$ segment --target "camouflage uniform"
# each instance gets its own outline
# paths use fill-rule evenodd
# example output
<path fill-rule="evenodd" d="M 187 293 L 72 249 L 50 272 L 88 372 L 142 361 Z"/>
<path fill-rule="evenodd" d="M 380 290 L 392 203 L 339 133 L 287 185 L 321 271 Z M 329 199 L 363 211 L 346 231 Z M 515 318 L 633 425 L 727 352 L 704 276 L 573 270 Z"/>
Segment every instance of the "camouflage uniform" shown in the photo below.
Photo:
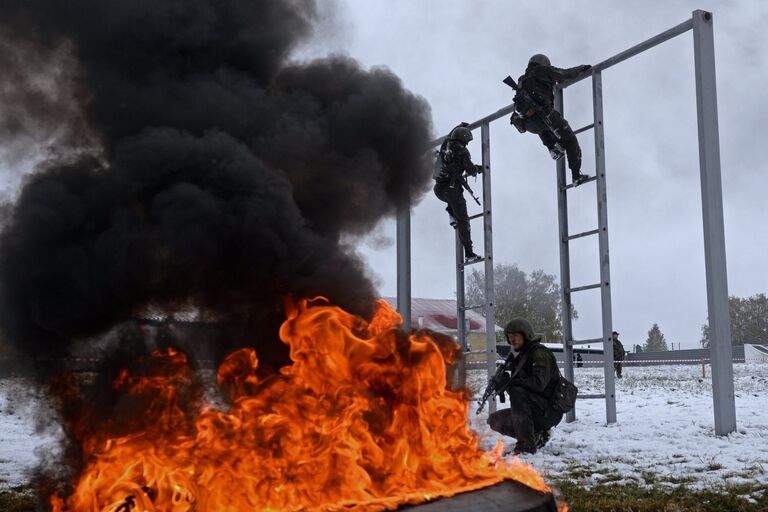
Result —
<path fill-rule="evenodd" d="M 475 256 L 471 236 L 470 223 L 466 201 L 463 194 L 463 189 L 460 180 L 464 179 L 464 173 L 474 176 L 481 172 L 481 167 L 472 163 L 470 153 L 466 146 L 466 143 L 449 136 L 441 146 L 436 163 L 436 168 L 433 177 L 435 181 L 434 190 L 436 197 L 447 204 L 446 210 L 452 219 L 451 224 L 457 228 L 459 238 L 464 248 L 465 257 L 469 258 Z"/>
<path fill-rule="evenodd" d="M 564 69 L 558 68 L 550 65 L 531 62 L 522 76 L 518 80 L 519 87 L 528 92 L 531 96 L 542 109 L 542 114 L 549 117 L 551 124 L 559 133 L 561 143 L 567 155 L 568 165 L 571 170 L 574 182 L 581 176 L 582 153 L 578 141 L 569 124 L 554 107 L 554 89 L 557 83 L 577 77 L 591 68 L 587 65 Z M 512 122 L 522 131 L 538 134 L 542 142 L 551 152 L 556 151 L 555 147 L 558 139 L 528 105 L 521 105 L 516 97 L 515 105 L 516 109 L 522 115 Z"/>
<path fill-rule="evenodd" d="M 613 343 L 614 361 L 614 366 L 617 378 L 622 378 L 622 366 L 621 361 L 625 360 L 625 350 L 623 344 L 619 341 L 618 337 L 618 333 L 614 331 Z"/>
<path fill-rule="evenodd" d="M 522 362 L 522 367 L 515 377 L 509 381 L 506 390 L 510 398 L 510 408 L 489 414 L 488 423 L 491 429 L 504 435 L 516 438 L 517 442 L 514 451 L 518 453 L 524 452 L 533 453 L 548 440 L 550 428 L 558 424 L 562 419 L 563 414 L 555 410 L 551 404 L 551 397 L 560 377 L 554 354 L 537 339 L 533 339 L 532 329 L 527 333 L 513 330 L 509 332 L 521 332 L 527 341 L 514 359 L 512 370 L 513 374 Z M 505 328 L 505 335 L 509 333 Z"/>

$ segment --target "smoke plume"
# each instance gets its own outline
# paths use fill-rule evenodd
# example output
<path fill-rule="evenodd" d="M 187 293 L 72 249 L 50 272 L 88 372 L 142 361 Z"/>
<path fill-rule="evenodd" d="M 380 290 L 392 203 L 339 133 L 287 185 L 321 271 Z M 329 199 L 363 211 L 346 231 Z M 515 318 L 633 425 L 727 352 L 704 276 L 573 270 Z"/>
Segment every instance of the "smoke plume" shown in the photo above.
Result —
<path fill-rule="evenodd" d="M 7 148 L 28 150 L 33 142 L 45 158 L 24 185 L 5 222 L 0 240 L 0 321 L 6 337 L 27 355 L 54 359 L 69 352 L 73 342 L 95 336 L 133 318 L 149 306 L 172 310 L 195 307 L 227 328 L 228 342 L 213 348 L 218 355 L 238 345 L 254 345 L 265 360 L 279 364 L 286 356 L 276 341 L 284 297 L 323 295 L 352 312 L 366 315 L 376 294 L 363 265 L 342 239 L 365 234 L 404 199 L 417 200 L 430 180 L 422 159 L 431 134 L 428 104 L 404 88 L 399 79 L 387 69 L 364 70 L 351 58 L 339 56 L 303 63 L 288 60 L 297 44 L 311 37 L 317 9 L 313 1 L 283 0 L 70 0 L 1 0 L 0 9 L 1 144 Z"/>

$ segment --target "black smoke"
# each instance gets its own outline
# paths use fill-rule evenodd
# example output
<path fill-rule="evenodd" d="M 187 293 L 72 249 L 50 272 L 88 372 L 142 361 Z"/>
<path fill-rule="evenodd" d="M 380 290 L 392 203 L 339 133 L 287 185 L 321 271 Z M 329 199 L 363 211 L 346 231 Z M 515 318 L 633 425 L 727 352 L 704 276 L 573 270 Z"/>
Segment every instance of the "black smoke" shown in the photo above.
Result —
<path fill-rule="evenodd" d="M 304 63 L 289 61 L 291 52 L 311 35 L 318 9 L 313 1 L 273 0 L 0 0 L 1 142 L 6 148 L 37 140 L 46 157 L 26 181 L 0 234 L 0 327 L 19 350 L 36 358 L 56 358 L 67 353 L 74 341 L 96 336 L 136 317 L 149 306 L 173 310 L 195 307 L 227 329 L 227 341 L 213 351 L 220 354 L 238 345 L 256 346 L 261 356 L 278 364 L 286 357 L 276 339 L 284 298 L 323 295 L 354 313 L 368 314 L 376 292 L 361 262 L 342 241 L 368 232 L 402 200 L 416 200 L 425 190 L 430 176 L 422 161 L 431 133 L 428 104 L 404 88 L 399 79 L 387 69 L 363 70 L 352 58 L 336 56 Z"/>

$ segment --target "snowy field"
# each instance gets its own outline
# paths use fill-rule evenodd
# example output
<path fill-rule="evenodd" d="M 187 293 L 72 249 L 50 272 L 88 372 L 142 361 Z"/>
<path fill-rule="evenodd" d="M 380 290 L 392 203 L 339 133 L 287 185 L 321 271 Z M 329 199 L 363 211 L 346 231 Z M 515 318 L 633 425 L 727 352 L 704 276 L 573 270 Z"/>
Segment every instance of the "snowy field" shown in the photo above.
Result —
<path fill-rule="evenodd" d="M 623 379 L 617 381 L 618 424 L 605 426 L 604 400 L 581 400 L 577 402 L 577 420 L 569 424 L 563 422 L 555 428 L 550 443 L 536 454 L 524 458 L 548 477 L 569 477 L 577 479 L 584 485 L 603 481 L 677 485 L 681 483 L 698 488 L 722 487 L 740 483 L 768 483 L 768 364 L 735 364 L 734 369 L 738 431 L 727 437 L 714 436 L 710 373 L 707 367 L 707 379 L 701 379 L 701 366 L 626 367 Z M 50 439 L 35 433 L 28 406 L 30 398 L 19 398 L 15 392 L 26 384 L 22 379 L 0 380 L 0 488 L 23 484 L 29 481 L 28 471 L 36 464 L 37 454 L 45 459 L 48 448 L 35 449 Z M 576 383 L 582 393 L 602 393 L 602 369 L 576 368 Z M 484 447 L 491 448 L 499 437 L 485 423 L 487 411 L 479 418 L 474 415 L 476 406 L 473 402 L 470 407 L 471 425 L 481 436 Z M 476 391 L 485 386 L 485 373 L 473 370 L 469 376 L 470 384 Z M 505 444 L 512 446 L 513 440 L 505 438 Z"/>
<path fill-rule="evenodd" d="M 701 379 L 701 366 L 683 366 L 624 367 L 624 379 L 616 379 L 617 423 L 606 427 L 604 399 L 577 401 L 575 423 L 563 422 L 554 429 L 550 442 L 537 453 L 523 458 L 548 477 L 572 477 L 585 486 L 598 482 L 685 485 L 695 488 L 720 488 L 743 483 L 768 484 L 768 364 L 742 364 L 734 364 L 737 425 L 737 432 L 725 437 L 715 436 L 710 367 L 706 367 L 707 378 Z M 597 394 L 603 391 L 603 368 L 576 368 L 575 381 L 580 393 Z M 492 447 L 500 436 L 510 448 L 515 442 L 491 431 L 486 424 L 487 410 L 479 417 L 474 415 L 476 407 L 471 410 L 471 423 L 475 431 L 481 434 L 484 447 Z M 475 391 L 486 384 L 486 374 L 480 371 L 472 371 L 468 379 Z"/>

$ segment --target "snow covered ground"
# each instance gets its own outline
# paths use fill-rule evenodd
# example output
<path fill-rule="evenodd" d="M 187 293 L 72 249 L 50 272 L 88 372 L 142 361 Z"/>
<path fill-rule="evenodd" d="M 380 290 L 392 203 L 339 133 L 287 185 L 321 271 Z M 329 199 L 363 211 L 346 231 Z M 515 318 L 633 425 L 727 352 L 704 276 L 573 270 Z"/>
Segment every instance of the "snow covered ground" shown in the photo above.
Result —
<path fill-rule="evenodd" d="M 523 458 L 548 477 L 563 476 L 575 477 L 584 485 L 602 481 L 671 484 L 684 483 L 693 488 L 720 487 L 743 483 L 768 484 L 768 364 L 742 364 L 734 364 L 737 424 L 737 432 L 725 437 L 715 436 L 710 367 L 706 367 L 707 378 L 701 379 L 701 366 L 624 367 L 624 379 L 616 380 L 617 411 L 618 423 L 607 426 L 605 422 L 605 403 L 603 399 L 577 401 L 576 421 L 572 423 L 561 422 L 554 430 L 550 441 L 539 453 Z M 589 394 L 603 393 L 603 368 L 577 368 L 575 378 L 580 393 Z M 472 408 L 470 421 L 475 431 L 481 434 L 484 446 L 491 448 L 501 436 L 490 430 L 485 422 L 487 411 L 477 418 Z M 486 383 L 485 372 L 474 371 L 469 374 L 469 384 L 477 390 Z M 501 438 L 511 447 L 515 441 L 510 438 Z"/>
<path fill-rule="evenodd" d="M 617 381 L 618 423 L 606 427 L 604 400 L 577 401 L 577 420 L 569 424 L 563 422 L 554 430 L 550 443 L 536 454 L 525 458 L 548 477 L 567 476 L 578 479 L 583 485 L 603 481 L 684 484 L 700 488 L 748 482 L 768 484 L 768 364 L 735 364 L 734 369 L 738 431 L 725 438 L 714 435 L 710 373 L 707 367 L 707 379 L 701 379 L 701 366 L 625 367 L 625 378 Z M 0 379 L 0 488 L 29 482 L 28 472 L 36 463 L 35 448 L 51 439 L 45 435 L 36 434 L 28 406 L 31 400 L 14 393 L 26 384 L 22 379 Z M 602 389 L 602 369 L 580 368 L 576 370 L 576 383 L 582 393 L 600 393 Z M 483 447 L 491 448 L 499 437 L 484 423 L 488 410 L 479 417 L 474 415 L 475 403 L 470 406 L 472 427 L 482 436 Z M 485 373 L 473 370 L 469 376 L 470 384 L 476 391 L 485 386 Z M 513 440 L 505 437 L 504 442 L 511 446 Z M 36 450 L 43 457 L 48 449 Z"/>

